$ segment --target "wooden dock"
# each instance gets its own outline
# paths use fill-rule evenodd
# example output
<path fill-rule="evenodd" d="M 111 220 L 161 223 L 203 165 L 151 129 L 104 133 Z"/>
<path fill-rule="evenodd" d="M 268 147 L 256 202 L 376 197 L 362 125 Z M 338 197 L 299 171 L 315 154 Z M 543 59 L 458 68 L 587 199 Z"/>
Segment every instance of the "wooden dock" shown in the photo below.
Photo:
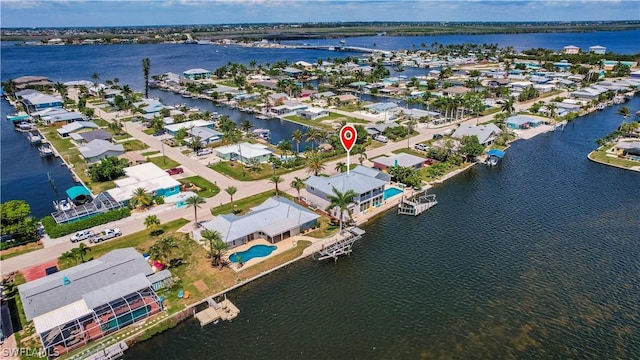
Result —
<path fill-rule="evenodd" d="M 224 300 L 218 303 L 212 298 L 208 298 L 207 302 L 210 306 L 204 310 L 199 312 L 195 314 L 195 318 L 200 322 L 201 326 L 204 326 L 209 324 L 218 322 L 220 320 L 231 321 L 237 317 L 240 312 L 239 310 L 232 302 L 225 298 Z"/>
<path fill-rule="evenodd" d="M 427 195 L 425 190 L 409 198 L 402 198 L 399 204 L 398 209 L 398 214 L 405 215 L 409 215 L 416 216 L 436 205 L 438 203 L 435 194 Z"/>
<path fill-rule="evenodd" d="M 357 227 L 352 227 L 345 229 L 328 242 L 323 244 L 321 249 L 316 252 L 319 254 L 318 260 L 333 258 L 335 262 L 340 255 L 348 255 L 351 253 L 353 244 L 364 235 L 365 231 Z"/>

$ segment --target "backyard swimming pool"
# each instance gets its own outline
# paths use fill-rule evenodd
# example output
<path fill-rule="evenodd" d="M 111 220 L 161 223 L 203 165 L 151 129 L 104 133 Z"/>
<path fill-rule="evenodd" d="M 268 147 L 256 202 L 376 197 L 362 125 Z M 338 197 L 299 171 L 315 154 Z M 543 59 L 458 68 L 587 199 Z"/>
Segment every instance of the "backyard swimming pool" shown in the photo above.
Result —
<path fill-rule="evenodd" d="M 403 192 L 401 191 L 403 190 L 393 187 L 389 188 L 386 188 L 384 191 L 383 199 L 386 200 Z"/>
<path fill-rule="evenodd" d="M 276 246 L 262 245 L 255 245 L 247 250 L 235 253 L 228 257 L 230 261 L 235 263 L 239 262 L 239 257 L 244 263 L 251 259 L 259 257 L 264 257 L 269 255 L 277 248 Z"/>

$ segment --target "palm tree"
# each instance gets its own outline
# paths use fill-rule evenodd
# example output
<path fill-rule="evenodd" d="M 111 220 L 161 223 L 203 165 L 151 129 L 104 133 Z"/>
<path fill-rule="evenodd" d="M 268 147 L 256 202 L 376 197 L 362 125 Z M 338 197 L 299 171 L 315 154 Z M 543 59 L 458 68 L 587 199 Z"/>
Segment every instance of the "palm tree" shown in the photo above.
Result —
<path fill-rule="evenodd" d="M 292 150 L 291 146 L 291 142 L 288 140 L 282 140 L 278 143 L 277 148 L 281 151 L 282 151 L 285 158 L 286 159 L 288 152 Z"/>
<path fill-rule="evenodd" d="M 504 103 L 501 108 L 502 110 L 503 111 L 507 113 L 507 116 L 511 116 L 514 111 L 515 111 L 514 104 L 514 99 L 513 97 L 509 97 Z"/>
<path fill-rule="evenodd" d="M 312 151 L 313 149 L 313 144 L 318 138 L 319 134 L 318 129 L 314 128 L 309 128 L 306 133 L 306 141 L 311 143 L 312 145 Z"/>
<path fill-rule="evenodd" d="M 359 161 L 360 165 L 362 165 L 364 160 L 368 158 L 366 153 L 366 149 L 364 145 L 362 144 L 355 144 L 351 152 L 351 154 L 355 155 L 359 155 Z"/>
<path fill-rule="evenodd" d="M 233 209 L 233 195 L 237 192 L 237 188 L 233 186 L 227 186 L 229 187 L 225 188 L 225 192 L 230 196 L 230 201 Z"/>
<path fill-rule="evenodd" d="M 188 207 L 193 207 L 194 209 L 195 226 L 198 227 L 199 225 L 197 219 L 197 208 L 200 208 L 200 205 L 206 203 L 205 199 L 202 197 L 198 195 L 194 195 L 189 197 L 185 200 L 185 202 Z"/>
<path fill-rule="evenodd" d="M 308 167 L 307 171 L 308 173 L 312 173 L 316 176 L 317 176 L 319 172 L 324 171 L 325 167 L 325 166 L 319 153 L 314 151 L 315 152 L 310 152 L 312 153 L 307 156 L 307 167 Z"/>
<path fill-rule="evenodd" d="M 145 227 L 150 230 L 151 235 L 154 235 L 158 233 L 159 227 L 161 223 L 159 219 L 156 215 L 150 215 L 145 218 L 144 223 Z"/>
<path fill-rule="evenodd" d="M 290 186 L 296 190 L 298 194 L 298 199 L 300 199 L 300 190 L 301 190 L 305 187 L 305 183 L 304 180 L 298 177 L 295 177 L 293 181 L 290 184 Z"/>
<path fill-rule="evenodd" d="M 98 84 L 98 82 L 100 78 L 99 74 L 96 72 L 94 72 L 91 76 L 91 77 L 94 82 L 94 86 L 95 88 Z"/>
<path fill-rule="evenodd" d="M 134 208 L 140 207 L 142 208 L 147 207 L 153 204 L 153 197 L 144 187 L 140 187 L 134 190 L 132 199 L 130 201 L 130 205 Z"/>
<path fill-rule="evenodd" d="M 175 237 L 171 236 L 167 236 L 159 240 L 149 249 L 149 253 L 152 258 L 161 260 L 163 264 L 170 264 L 170 258 L 174 248 L 178 248 L 177 242 Z"/>
<path fill-rule="evenodd" d="M 617 112 L 617 114 L 621 115 L 623 118 L 620 128 L 622 127 L 622 126 L 625 122 L 627 118 L 631 113 L 631 111 L 629 107 L 627 106 L 622 106 Z"/>
<path fill-rule="evenodd" d="M 224 242 L 221 238 L 220 234 L 217 231 L 209 230 L 208 229 L 201 232 L 201 236 L 207 240 L 209 245 L 212 264 L 212 266 L 219 265 L 221 269 L 223 265 L 222 256 L 224 256 L 224 252 L 228 249 L 228 244 Z"/>
<path fill-rule="evenodd" d="M 277 198 L 279 195 L 279 191 L 278 184 L 284 181 L 284 180 L 281 176 L 277 175 L 273 175 L 269 180 L 269 182 L 275 184 L 275 191 Z"/>
<path fill-rule="evenodd" d="M 80 243 L 78 247 L 75 249 L 77 253 L 80 257 L 82 263 L 84 263 L 85 262 L 84 257 L 90 250 L 91 252 L 91 248 L 87 246 L 84 243 Z"/>
<path fill-rule="evenodd" d="M 68 93 L 66 86 L 62 83 L 58 82 L 54 84 L 54 86 L 55 90 L 59 93 L 62 98 L 63 102 L 66 102 Z"/>
<path fill-rule="evenodd" d="M 297 129 L 292 132 L 291 138 L 295 143 L 296 141 L 296 151 L 298 154 L 300 153 L 299 146 L 302 141 L 304 137 L 304 133 L 301 130 Z"/>
<path fill-rule="evenodd" d="M 338 162 L 335 167 L 335 170 L 341 173 L 347 171 L 347 167 L 346 163 L 342 162 Z"/>
<path fill-rule="evenodd" d="M 326 210 L 328 212 L 332 211 L 330 210 L 338 209 L 339 225 L 340 232 L 342 232 L 343 224 L 343 218 L 345 211 L 348 215 L 350 219 L 352 211 L 349 207 L 350 204 L 354 202 L 355 198 L 357 195 L 353 189 L 350 189 L 343 193 L 333 187 L 332 190 L 334 195 L 328 195 L 327 199 L 330 203 Z"/>
<path fill-rule="evenodd" d="M 144 58 L 142 61 L 143 72 L 145 83 L 145 98 L 148 98 L 149 82 L 149 76 L 151 64 L 149 58 Z"/>
<path fill-rule="evenodd" d="M 417 121 L 413 118 L 410 118 L 406 123 L 407 129 L 408 127 L 407 144 L 407 148 L 410 148 L 410 141 L 409 143 L 410 137 L 411 137 L 416 125 L 417 125 Z"/>
<path fill-rule="evenodd" d="M 246 133 L 248 134 L 254 126 L 254 124 L 248 120 L 243 120 L 240 125 L 240 129 Z"/>

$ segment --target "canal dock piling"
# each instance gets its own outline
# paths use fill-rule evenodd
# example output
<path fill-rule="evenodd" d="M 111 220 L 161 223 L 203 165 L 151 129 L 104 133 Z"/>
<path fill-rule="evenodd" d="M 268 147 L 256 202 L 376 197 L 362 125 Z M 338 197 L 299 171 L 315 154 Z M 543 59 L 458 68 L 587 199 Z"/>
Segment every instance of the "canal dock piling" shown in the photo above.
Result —
<path fill-rule="evenodd" d="M 426 191 L 423 191 L 412 196 L 408 198 L 402 198 L 399 204 L 398 209 L 398 214 L 405 215 L 409 215 L 416 216 L 429 209 L 437 204 L 436 195 L 434 194 L 426 194 Z"/>
<path fill-rule="evenodd" d="M 364 235 L 365 231 L 357 227 L 351 227 L 346 229 L 345 229 L 329 242 L 324 244 L 321 249 L 316 252 L 319 256 L 318 260 L 322 260 L 332 258 L 336 261 L 340 255 L 348 255 L 351 253 L 353 244 Z"/>

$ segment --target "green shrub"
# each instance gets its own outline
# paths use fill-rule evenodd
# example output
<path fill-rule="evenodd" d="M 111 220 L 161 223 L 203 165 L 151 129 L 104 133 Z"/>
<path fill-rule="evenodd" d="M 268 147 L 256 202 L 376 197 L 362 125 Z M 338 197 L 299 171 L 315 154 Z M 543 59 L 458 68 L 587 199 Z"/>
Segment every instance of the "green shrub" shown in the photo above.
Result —
<path fill-rule="evenodd" d="M 126 207 L 114 210 L 104 213 L 85 219 L 62 224 L 57 224 L 51 215 L 43 218 L 41 222 L 47 234 L 52 238 L 56 238 L 83 230 L 96 226 L 104 224 L 130 216 L 130 209 Z"/>
<path fill-rule="evenodd" d="M 158 205 L 161 205 L 165 203 L 165 201 L 163 197 L 161 196 L 157 196 L 154 198 L 154 202 Z"/>

